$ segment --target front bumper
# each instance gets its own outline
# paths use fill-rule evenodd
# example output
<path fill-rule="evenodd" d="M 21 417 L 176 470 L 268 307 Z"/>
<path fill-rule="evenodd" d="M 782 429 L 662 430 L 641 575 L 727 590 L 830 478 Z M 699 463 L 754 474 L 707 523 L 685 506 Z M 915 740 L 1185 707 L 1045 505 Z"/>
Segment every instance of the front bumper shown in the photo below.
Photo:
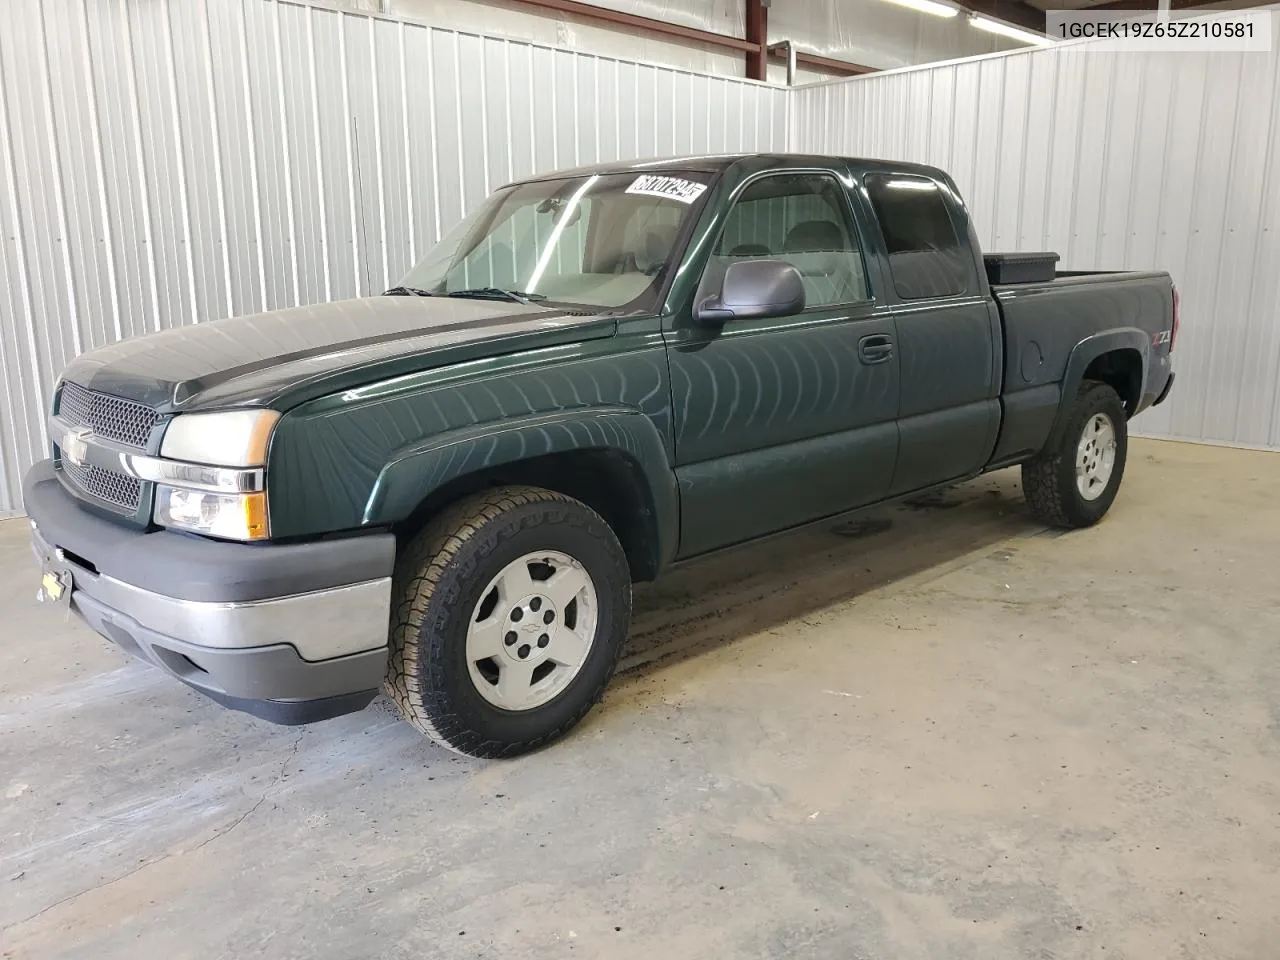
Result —
<path fill-rule="evenodd" d="M 223 704 L 278 723 L 306 723 L 361 709 L 374 698 L 385 671 L 394 539 L 389 533 L 288 545 L 225 543 L 168 531 L 149 532 L 122 526 L 81 507 L 56 479 L 49 461 L 33 466 L 24 483 L 25 506 L 32 523 L 33 547 L 42 566 L 70 579 L 69 604 L 97 633 Z"/>

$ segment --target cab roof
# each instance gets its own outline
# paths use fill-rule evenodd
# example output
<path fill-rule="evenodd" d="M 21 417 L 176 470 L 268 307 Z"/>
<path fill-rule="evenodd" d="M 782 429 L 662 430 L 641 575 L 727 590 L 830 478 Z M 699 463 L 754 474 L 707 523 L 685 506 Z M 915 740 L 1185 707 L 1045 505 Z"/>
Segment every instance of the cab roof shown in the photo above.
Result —
<path fill-rule="evenodd" d="M 949 177 L 940 169 L 927 165 L 898 161 L 796 153 L 736 153 L 713 155 L 700 155 L 607 162 L 548 172 L 524 178 L 512 182 L 521 183 L 596 175 L 633 173 L 696 172 L 720 174 L 732 167 L 741 165 L 746 173 L 767 169 L 778 169 L 833 166 L 846 167 L 856 174 L 873 171 L 888 171 L 919 174 L 948 181 Z"/>

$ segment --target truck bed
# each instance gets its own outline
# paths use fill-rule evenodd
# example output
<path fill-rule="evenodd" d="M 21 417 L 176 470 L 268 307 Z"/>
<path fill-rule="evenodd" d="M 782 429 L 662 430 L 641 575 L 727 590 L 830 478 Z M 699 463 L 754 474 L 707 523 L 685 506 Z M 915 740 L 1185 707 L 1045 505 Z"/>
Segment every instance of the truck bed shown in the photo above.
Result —
<path fill-rule="evenodd" d="M 1168 272 L 1063 271 L 1052 281 L 991 285 L 991 289 L 1002 318 L 1004 335 L 1003 394 L 1005 422 L 993 462 L 1014 460 L 1028 448 L 1038 448 L 1057 411 L 1068 358 L 1076 345 L 1100 329 L 1142 331 L 1134 340 L 1150 346 L 1153 337 L 1168 326 L 1173 310 L 1172 282 Z"/>

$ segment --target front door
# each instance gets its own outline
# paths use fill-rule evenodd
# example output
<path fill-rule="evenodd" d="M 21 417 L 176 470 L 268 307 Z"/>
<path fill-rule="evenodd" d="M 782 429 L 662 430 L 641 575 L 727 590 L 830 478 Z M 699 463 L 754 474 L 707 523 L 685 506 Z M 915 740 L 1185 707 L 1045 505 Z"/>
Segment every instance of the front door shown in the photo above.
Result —
<path fill-rule="evenodd" d="M 719 331 L 695 327 L 667 331 L 674 411 L 676 470 L 681 490 L 681 557 L 686 557 L 833 514 L 886 496 L 896 460 L 899 369 L 894 323 L 887 308 L 876 303 L 869 288 L 860 239 L 852 221 L 846 190 L 831 171 L 771 173 L 747 182 L 731 208 L 707 266 L 695 303 L 718 291 L 726 266 L 740 259 L 782 259 L 800 271 L 806 292 L 806 310 L 791 317 L 728 322 Z"/>

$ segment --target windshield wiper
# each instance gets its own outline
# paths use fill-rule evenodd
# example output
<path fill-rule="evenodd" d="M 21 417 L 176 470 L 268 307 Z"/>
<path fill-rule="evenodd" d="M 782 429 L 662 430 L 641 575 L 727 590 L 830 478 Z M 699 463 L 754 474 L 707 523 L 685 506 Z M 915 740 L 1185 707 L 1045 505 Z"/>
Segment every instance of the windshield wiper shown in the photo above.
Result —
<path fill-rule="evenodd" d="M 432 292 L 418 288 L 400 285 L 388 289 L 382 294 L 385 296 L 410 296 L 425 297 L 436 296 Z"/>
<path fill-rule="evenodd" d="M 529 306 L 534 300 L 546 300 L 546 295 L 529 292 L 515 291 L 494 287 L 484 287 L 480 288 L 466 289 L 448 292 L 447 296 L 451 297 L 483 299 L 503 299 Z"/>

